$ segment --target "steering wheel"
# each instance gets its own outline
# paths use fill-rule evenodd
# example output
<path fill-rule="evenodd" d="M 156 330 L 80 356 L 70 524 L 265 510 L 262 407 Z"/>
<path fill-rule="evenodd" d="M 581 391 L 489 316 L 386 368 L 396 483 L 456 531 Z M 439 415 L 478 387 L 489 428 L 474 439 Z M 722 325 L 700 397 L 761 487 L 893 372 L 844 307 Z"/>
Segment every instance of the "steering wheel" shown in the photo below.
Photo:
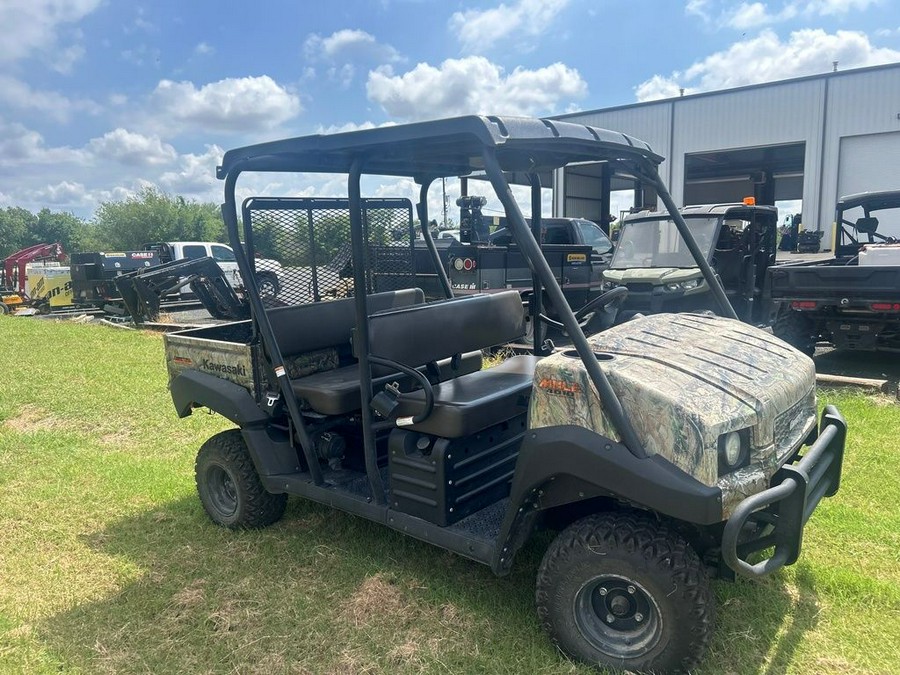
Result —
<path fill-rule="evenodd" d="M 606 316 L 601 330 L 611 326 L 618 311 L 628 294 L 628 289 L 623 286 L 619 286 L 603 293 L 586 304 L 575 312 L 576 321 L 583 330 L 593 318 L 597 311 L 602 311 Z M 548 325 L 561 330 L 565 330 L 565 325 L 542 314 L 538 318 Z"/>

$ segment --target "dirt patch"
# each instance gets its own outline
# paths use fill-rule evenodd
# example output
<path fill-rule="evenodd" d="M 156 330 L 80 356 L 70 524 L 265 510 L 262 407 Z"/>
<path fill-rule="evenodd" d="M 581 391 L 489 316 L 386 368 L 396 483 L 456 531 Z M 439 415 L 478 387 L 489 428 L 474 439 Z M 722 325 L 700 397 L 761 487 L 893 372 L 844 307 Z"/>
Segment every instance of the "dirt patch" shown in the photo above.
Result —
<path fill-rule="evenodd" d="M 360 656 L 367 651 L 355 641 L 358 635 L 364 634 L 380 643 L 382 653 L 392 668 L 399 668 L 408 672 L 425 671 L 436 655 L 457 645 L 472 627 L 466 625 L 466 619 L 456 607 L 448 603 L 436 607 L 416 600 L 416 592 L 422 588 L 414 583 L 401 584 L 380 573 L 366 578 L 341 607 L 339 622 L 353 632 L 347 636 L 347 644 L 332 672 L 370 672 L 373 666 Z M 379 672 L 383 671 L 383 666 L 374 668 Z M 433 630 L 437 624 L 441 630 Z"/>
<path fill-rule="evenodd" d="M 347 600 L 342 609 L 342 617 L 356 627 L 376 622 L 380 623 L 384 621 L 385 615 L 390 616 L 395 621 L 412 618 L 416 608 L 405 598 L 401 589 L 391 581 L 379 573 L 365 579 L 354 594 Z"/>
<path fill-rule="evenodd" d="M 105 434 L 99 438 L 100 444 L 106 447 L 115 448 L 119 448 L 127 446 L 133 441 L 130 433 L 125 431 L 117 431 L 117 432 Z"/>
<path fill-rule="evenodd" d="M 20 433 L 28 433 L 32 432 L 59 429 L 65 426 L 65 421 L 54 417 L 51 413 L 36 406 L 26 405 L 21 408 L 18 415 L 3 422 L 3 428 Z"/>
<path fill-rule="evenodd" d="M 205 591 L 205 579 L 196 579 L 190 584 L 173 595 L 170 606 L 173 613 L 177 616 L 193 609 L 203 604 L 206 598 Z"/>

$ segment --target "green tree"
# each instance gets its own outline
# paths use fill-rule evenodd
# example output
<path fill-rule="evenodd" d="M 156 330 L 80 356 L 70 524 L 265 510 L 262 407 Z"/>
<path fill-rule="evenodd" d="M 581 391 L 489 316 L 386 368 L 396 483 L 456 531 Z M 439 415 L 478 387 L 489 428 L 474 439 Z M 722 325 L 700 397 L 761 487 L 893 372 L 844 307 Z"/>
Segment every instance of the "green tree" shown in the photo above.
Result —
<path fill-rule="evenodd" d="M 70 213 L 60 212 L 55 213 L 44 207 L 38 214 L 36 220 L 31 229 L 30 235 L 32 244 L 60 242 L 66 252 L 82 250 L 83 242 L 87 235 L 88 226 L 84 221 Z"/>
<path fill-rule="evenodd" d="M 149 242 L 168 241 L 227 241 L 224 224 L 218 206 L 214 204 L 189 201 L 180 196 L 171 196 L 152 187 L 146 187 L 137 195 L 121 202 L 102 202 L 95 213 L 93 236 L 94 241 L 106 250 L 134 250 Z"/>
<path fill-rule="evenodd" d="M 5 258 L 11 254 L 36 242 L 31 240 L 30 233 L 37 221 L 36 217 L 28 210 L 18 207 L 8 207 L 0 212 L 0 259 Z"/>

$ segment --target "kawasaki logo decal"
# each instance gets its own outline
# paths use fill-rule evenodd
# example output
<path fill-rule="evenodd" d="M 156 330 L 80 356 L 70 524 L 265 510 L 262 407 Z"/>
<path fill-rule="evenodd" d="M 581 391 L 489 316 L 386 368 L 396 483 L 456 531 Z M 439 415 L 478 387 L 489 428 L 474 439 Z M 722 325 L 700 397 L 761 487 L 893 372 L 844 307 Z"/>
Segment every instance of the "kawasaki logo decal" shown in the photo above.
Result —
<path fill-rule="evenodd" d="M 227 374 L 232 374 L 242 376 L 247 376 L 247 371 L 244 365 L 237 366 L 233 365 L 211 362 L 207 359 L 203 359 L 200 363 L 201 369 L 213 372 Z"/>

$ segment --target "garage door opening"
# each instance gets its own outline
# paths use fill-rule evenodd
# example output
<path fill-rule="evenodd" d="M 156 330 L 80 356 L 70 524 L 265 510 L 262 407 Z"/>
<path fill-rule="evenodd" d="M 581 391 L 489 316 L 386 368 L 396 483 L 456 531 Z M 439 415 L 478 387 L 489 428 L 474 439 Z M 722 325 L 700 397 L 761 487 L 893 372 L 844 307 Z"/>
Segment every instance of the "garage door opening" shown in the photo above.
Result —
<path fill-rule="evenodd" d="M 779 202 L 803 199 L 803 174 L 805 155 L 805 142 L 797 143 L 690 154 L 685 156 L 685 166 L 684 205 L 699 204 L 737 202 L 748 196 L 754 196 L 758 204 L 774 205 Z"/>
<path fill-rule="evenodd" d="M 644 185 L 633 176 L 616 173 L 613 167 L 606 163 L 587 163 L 574 166 L 566 167 L 561 192 L 563 214 L 567 217 L 581 217 L 598 223 L 607 234 L 611 234 L 622 213 L 646 208 L 652 210 L 656 208 L 657 200 L 656 193 L 652 186 Z"/>

